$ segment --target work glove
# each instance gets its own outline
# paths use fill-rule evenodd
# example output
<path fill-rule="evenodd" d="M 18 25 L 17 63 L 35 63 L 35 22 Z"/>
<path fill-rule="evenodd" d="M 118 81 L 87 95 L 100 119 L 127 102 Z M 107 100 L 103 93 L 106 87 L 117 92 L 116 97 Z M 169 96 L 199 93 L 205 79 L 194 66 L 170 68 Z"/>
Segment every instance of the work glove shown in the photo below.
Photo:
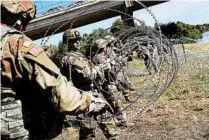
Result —
<path fill-rule="evenodd" d="M 104 100 L 105 99 L 94 97 L 92 94 L 91 97 L 91 102 L 88 108 L 85 113 L 86 116 L 90 117 L 94 116 L 98 116 L 99 114 L 103 114 L 104 112 L 109 111 L 113 113 L 114 112 L 110 105 Z"/>
<path fill-rule="evenodd" d="M 97 77 L 100 77 L 100 75 L 103 75 L 102 71 L 101 70 L 99 66 L 95 66 L 91 69 L 91 75 L 90 78 L 92 80 L 96 79 Z M 103 76 L 102 77 L 103 77 Z"/>
<path fill-rule="evenodd" d="M 91 70 L 91 75 L 90 79 L 92 80 L 98 78 L 104 79 L 104 75 L 105 77 L 104 72 L 104 71 L 110 67 L 107 68 L 107 66 L 102 64 L 98 64 L 100 65 L 94 66 Z"/>

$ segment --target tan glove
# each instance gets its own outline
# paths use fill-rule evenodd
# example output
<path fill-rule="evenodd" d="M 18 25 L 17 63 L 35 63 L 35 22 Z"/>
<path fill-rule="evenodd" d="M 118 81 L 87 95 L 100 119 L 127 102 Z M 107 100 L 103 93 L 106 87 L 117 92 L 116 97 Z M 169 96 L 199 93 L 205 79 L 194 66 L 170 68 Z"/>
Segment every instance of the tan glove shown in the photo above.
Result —
<path fill-rule="evenodd" d="M 105 99 L 94 97 L 92 94 L 91 97 L 91 102 L 88 108 L 85 113 L 85 115 L 89 116 L 101 114 L 105 111 L 107 110 L 112 112 L 112 113 L 114 112 L 110 105 L 104 100 Z"/>
<path fill-rule="evenodd" d="M 102 78 L 104 78 L 104 72 L 102 68 L 98 65 L 99 66 L 94 66 L 91 70 L 91 75 L 90 79 L 93 80 L 99 77 Z"/>

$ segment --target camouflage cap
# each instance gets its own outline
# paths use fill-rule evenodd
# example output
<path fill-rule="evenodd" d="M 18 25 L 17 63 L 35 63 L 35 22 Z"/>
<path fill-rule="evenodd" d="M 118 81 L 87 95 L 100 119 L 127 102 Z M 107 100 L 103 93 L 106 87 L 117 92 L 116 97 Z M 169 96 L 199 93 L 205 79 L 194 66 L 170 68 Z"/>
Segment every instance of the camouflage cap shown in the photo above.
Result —
<path fill-rule="evenodd" d="M 36 9 L 34 3 L 33 4 L 32 0 L 4 0 L 2 1 L 1 2 L 1 6 L 4 7 L 10 12 L 14 14 L 19 14 L 23 13 L 22 14 L 24 13 L 28 16 L 24 18 L 28 18 L 28 17 L 32 19 L 33 18 L 35 17 Z"/>
<path fill-rule="evenodd" d="M 108 43 L 108 41 L 104 39 L 99 39 L 95 41 L 95 43 L 98 49 L 99 47 L 101 49 L 106 47 Z"/>

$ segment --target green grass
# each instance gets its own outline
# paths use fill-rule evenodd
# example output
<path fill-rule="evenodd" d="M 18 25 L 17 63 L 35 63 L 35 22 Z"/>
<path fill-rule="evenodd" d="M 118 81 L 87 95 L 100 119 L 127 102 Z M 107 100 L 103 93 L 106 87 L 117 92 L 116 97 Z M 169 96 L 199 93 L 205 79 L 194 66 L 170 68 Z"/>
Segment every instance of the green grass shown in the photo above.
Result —
<path fill-rule="evenodd" d="M 141 69 L 141 70 L 145 69 L 145 65 L 143 60 L 135 59 L 134 58 L 132 62 L 131 60 L 131 64 L 134 69 Z"/>
<path fill-rule="evenodd" d="M 157 102 L 157 106 L 160 108 L 164 108 L 169 101 L 174 100 L 184 101 L 189 99 L 190 100 L 195 100 L 192 102 L 186 102 L 186 107 L 187 105 L 190 109 L 198 111 L 198 110 L 202 110 L 205 105 L 209 105 L 209 76 L 209 60 L 206 64 L 202 62 L 199 58 L 192 57 L 186 61 L 184 65 L 180 65 L 180 69 L 175 80 L 162 96 L 160 98 Z M 135 69 L 145 69 L 144 62 L 143 60 L 134 59 L 131 63 L 132 67 Z M 142 77 L 140 78 L 132 78 L 132 79 L 136 85 L 140 86 L 136 83 L 142 83 L 143 79 Z M 143 89 L 142 85 L 140 88 Z M 206 101 L 202 100 L 206 99 Z"/>

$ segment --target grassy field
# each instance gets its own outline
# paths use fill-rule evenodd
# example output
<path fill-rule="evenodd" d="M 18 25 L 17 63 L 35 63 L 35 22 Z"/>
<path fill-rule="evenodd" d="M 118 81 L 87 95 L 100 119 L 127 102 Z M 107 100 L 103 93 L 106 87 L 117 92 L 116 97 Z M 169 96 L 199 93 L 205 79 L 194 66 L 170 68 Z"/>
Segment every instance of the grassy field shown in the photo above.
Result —
<path fill-rule="evenodd" d="M 209 43 L 203 43 L 205 44 L 199 43 L 197 44 L 186 44 L 184 45 L 186 50 L 189 51 L 198 52 L 209 53 Z"/>
<path fill-rule="evenodd" d="M 199 140 L 209 140 L 209 44 L 186 44 L 185 47 L 185 58 L 181 51 L 177 50 L 180 64 L 179 71 L 175 80 L 166 92 L 161 96 L 159 100 L 143 113 L 137 119 L 133 121 L 134 125 L 121 132 L 120 139 L 123 140 L 127 139 L 134 140 Z"/>
<path fill-rule="evenodd" d="M 131 121 L 132 125 L 125 129 L 118 130 L 120 140 L 183 140 L 209 140 L 209 43 L 207 44 L 189 44 L 185 45 L 185 55 L 180 49 L 179 51 L 179 46 L 176 46 L 180 64 L 179 71 L 175 80 L 169 88 L 159 99 L 159 100 L 149 107 L 148 109 L 135 119 Z M 74 135 L 76 140 L 78 137 L 76 130 L 70 130 L 71 134 L 68 134 L 72 136 Z M 104 137 L 99 134 L 97 139 L 99 140 L 104 139 Z M 133 63 L 135 68 L 143 66 L 142 65 L 138 66 L 134 61 Z M 66 139 L 66 136 L 59 138 L 61 139 Z M 65 135 L 68 133 L 63 133 Z M 136 110 L 132 110 L 133 112 Z"/>

